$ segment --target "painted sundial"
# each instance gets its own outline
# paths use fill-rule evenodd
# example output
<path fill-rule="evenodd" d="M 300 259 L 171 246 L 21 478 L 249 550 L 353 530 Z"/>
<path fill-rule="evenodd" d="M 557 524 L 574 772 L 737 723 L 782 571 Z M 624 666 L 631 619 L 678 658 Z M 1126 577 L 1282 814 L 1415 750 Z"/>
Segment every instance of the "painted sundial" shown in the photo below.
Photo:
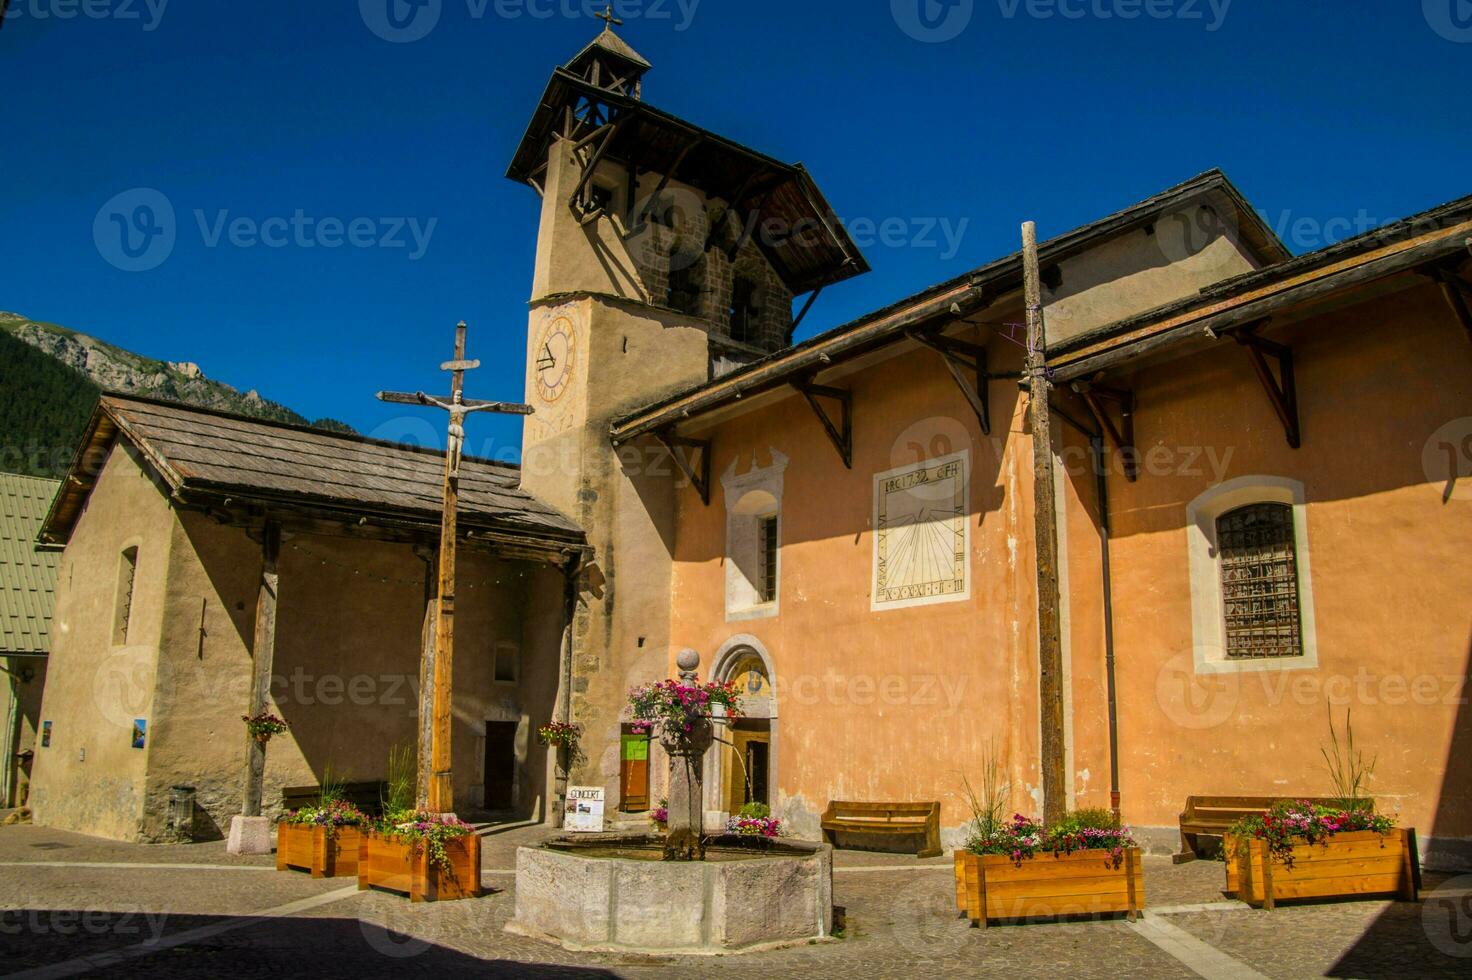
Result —
<path fill-rule="evenodd" d="M 964 599 L 969 593 L 968 455 L 964 452 L 916 463 L 877 475 L 874 479 L 875 535 L 873 608 L 877 610 Z"/>

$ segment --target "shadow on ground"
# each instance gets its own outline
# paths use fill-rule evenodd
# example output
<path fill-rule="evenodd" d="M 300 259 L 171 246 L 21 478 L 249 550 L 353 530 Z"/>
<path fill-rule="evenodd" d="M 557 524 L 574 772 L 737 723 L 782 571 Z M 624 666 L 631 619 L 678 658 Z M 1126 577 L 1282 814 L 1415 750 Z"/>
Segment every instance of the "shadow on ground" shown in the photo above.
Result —
<path fill-rule="evenodd" d="M 6 976 L 25 976 L 35 970 L 47 976 L 169 977 L 229 977 L 240 980 L 309 974 L 315 978 L 356 978 L 391 975 L 397 978 L 466 976 L 489 977 L 589 978 L 616 976 L 605 970 L 503 960 L 485 960 L 352 918 L 324 917 L 272 918 L 25 909 L 0 911 L 0 963 Z"/>

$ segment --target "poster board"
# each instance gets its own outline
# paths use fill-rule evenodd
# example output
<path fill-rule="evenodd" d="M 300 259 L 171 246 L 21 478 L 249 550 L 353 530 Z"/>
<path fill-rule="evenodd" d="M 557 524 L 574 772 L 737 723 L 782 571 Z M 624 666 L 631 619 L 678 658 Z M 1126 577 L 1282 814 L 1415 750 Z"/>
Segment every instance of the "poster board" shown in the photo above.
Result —
<path fill-rule="evenodd" d="M 568 786 L 564 815 L 564 829 L 573 832 L 602 832 L 604 828 L 604 788 L 600 786 Z"/>

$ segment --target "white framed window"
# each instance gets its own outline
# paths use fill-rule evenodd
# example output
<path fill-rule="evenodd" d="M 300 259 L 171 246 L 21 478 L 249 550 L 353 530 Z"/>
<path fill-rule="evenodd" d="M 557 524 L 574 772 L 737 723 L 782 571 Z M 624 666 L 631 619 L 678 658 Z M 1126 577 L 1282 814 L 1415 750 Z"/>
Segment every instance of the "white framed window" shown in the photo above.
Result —
<path fill-rule="evenodd" d="M 1187 507 L 1188 554 L 1192 603 L 1194 669 L 1199 673 L 1310 668 L 1318 666 L 1304 485 L 1296 480 L 1267 476 L 1247 476 L 1223 483 L 1199 495 Z"/>
<path fill-rule="evenodd" d="M 735 461 L 729 466 L 722 478 L 727 514 L 725 561 L 725 600 L 727 621 L 774 617 L 780 610 L 782 552 L 781 545 L 781 499 L 787 457 L 772 449 L 770 466 L 761 467 L 755 457 L 748 472 L 737 476 Z"/>

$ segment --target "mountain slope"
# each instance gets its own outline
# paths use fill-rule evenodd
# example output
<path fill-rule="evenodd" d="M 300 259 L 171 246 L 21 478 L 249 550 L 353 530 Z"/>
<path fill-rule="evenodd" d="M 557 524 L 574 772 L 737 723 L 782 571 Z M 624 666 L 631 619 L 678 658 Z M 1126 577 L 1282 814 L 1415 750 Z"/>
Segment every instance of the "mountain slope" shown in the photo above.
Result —
<path fill-rule="evenodd" d="M 285 406 L 265 399 L 253 390 L 243 393 L 231 386 L 205 377 L 196 364 L 170 363 L 150 359 L 64 327 L 32 321 L 16 314 L 0 312 L 0 469 L 51 478 L 63 475 L 99 391 L 106 389 L 159 398 L 276 421 L 307 424 L 334 431 L 353 431 L 346 424 L 326 418 L 313 423 Z"/>

